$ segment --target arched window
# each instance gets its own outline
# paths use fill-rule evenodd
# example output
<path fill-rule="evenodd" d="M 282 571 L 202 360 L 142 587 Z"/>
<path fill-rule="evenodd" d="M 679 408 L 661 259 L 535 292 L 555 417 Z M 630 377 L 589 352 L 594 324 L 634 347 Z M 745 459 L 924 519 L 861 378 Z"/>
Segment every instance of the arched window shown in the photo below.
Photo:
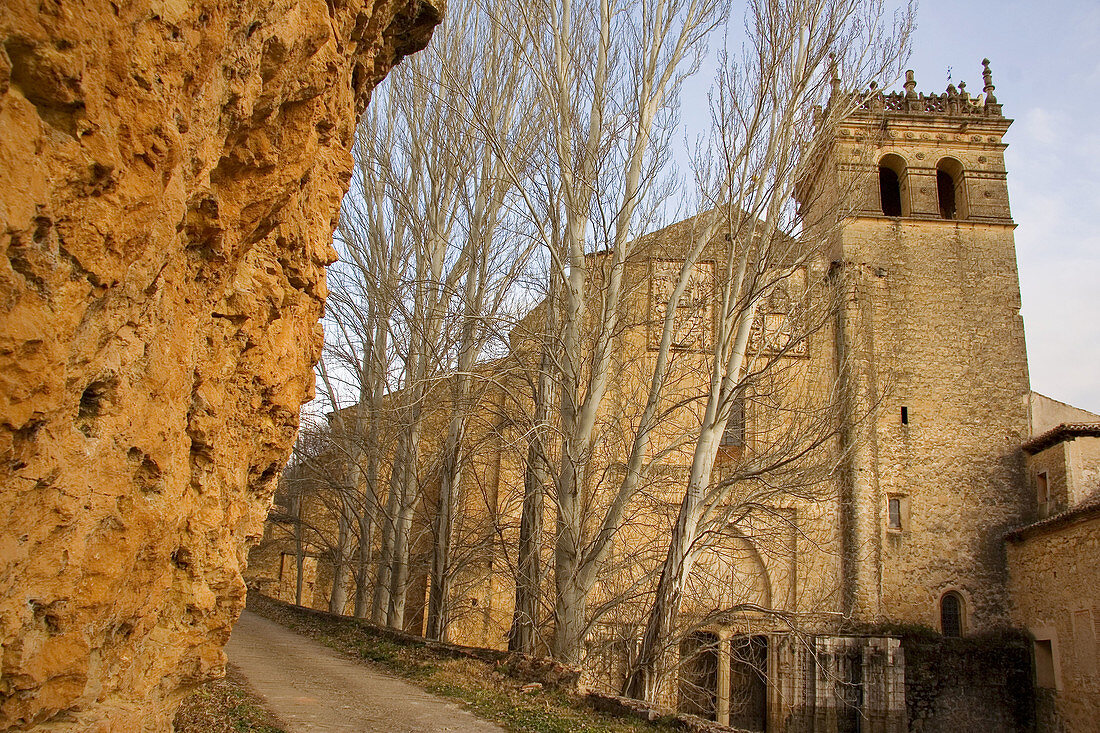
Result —
<path fill-rule="evenodd" d="M 906 215 L 905 186 L 905 161 L 899 156 L 892 153 L 883 157 L 879 163 L 879 180 L 881 208 L 884 215 L 895 217 Z"/>
<path fill-rule="evenodd" d="M 940 618 L 941 632 L 944 636 L 953 637 L 961 637 L 963 628 L 963 600 L 960 594 L 954 591 L 949 591 L 942 596 L 940 602 Z"/>
<path fill-rule="evenodd" d="M 965 198 L 963 188 L 963 169 L 961 163 L 954 158 L 946 157 L 937 162 L 937 191 L 940 216 L 945 219 L 960 219 L 965 218 L 963 208 L 965 204 Z"/>

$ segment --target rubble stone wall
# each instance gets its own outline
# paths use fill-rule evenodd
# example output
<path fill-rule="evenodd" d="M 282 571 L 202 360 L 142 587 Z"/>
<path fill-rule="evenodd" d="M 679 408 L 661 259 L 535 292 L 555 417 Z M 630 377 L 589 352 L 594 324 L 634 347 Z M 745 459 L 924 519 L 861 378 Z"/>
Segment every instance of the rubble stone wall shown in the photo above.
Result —
<path fill-rule="evenodd" d="M 1054 688 L 1048 682 L 1040 685 L 1039 731 L 1081 731 L 1093 729 L 1100 716 L 1100 669 L 1097 634 L 1100 629 L 1100 589 L 1096 583 L 1100 573 L 1100 511 L 1093 510 L 1072 521 L 1028 531 L 1006 543 L 1013 604 L 1013 621 L 1023 627 L 1036 639 L 1048 642 L 1053 656 Z"/>
<path fill-rule="evenodd" d="M 962 598 L 964 634 L 1000 629 L 1008 624 L 1003 532 L 1022 523 L 1031 507 L 1021 444 L 1027 440 L 1029 384 L 1017 268 L 1005 168 L 1003 136 L 1010 123 L 998 113 L 977 119 L 919 114 L 856 117 L 840 129 L 835 152 L 838 186 L 857 185 L 864 194 L 860 209 L 847 219 L 833 250 L 851 289 L 838 350 L 854 375 L 852 425 L 873 409 L 873 419 L 860 426 L 862 439 L 854 440 L 844 490 L 852 495 L 840 520 L 846 543 L 842 564 L 854 618 L 875 622 L 888 621 L 939 628 L 941 600 L 948 591 Z M 886 216 L 880 204 L 879 162 L 904 160 L 901 189 L 904 216 Z M 948 161 L 960 166 L 959 217 L 942 219 L 937 199 L 937 167 Z M 901 505 L 901 526 L 889 526 L 889 500 Z"/>

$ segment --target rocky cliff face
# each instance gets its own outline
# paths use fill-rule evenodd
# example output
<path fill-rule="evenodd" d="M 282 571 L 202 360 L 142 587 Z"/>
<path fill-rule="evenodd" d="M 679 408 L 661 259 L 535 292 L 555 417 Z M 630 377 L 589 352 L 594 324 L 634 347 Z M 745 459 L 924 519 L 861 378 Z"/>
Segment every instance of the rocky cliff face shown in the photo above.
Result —
<path fill-rule="evenodd" d="M 320 350 L 325 265 L 335 256 L 329 240 L 349 175 L 354 124 L 374 86 L 401 56 L 425 46 L 441 9 L 419 0 L 5 0 L 0 11 L 0 318 L 0 729 L 132 731 L 168 728 L 181 688 L 221 670 L 223 645 L 245 599 L 240 570 L 249 542 L 259 533 L 270 495 L 295 434 L 298 408 L 312 393 L 311 367 Z"/>

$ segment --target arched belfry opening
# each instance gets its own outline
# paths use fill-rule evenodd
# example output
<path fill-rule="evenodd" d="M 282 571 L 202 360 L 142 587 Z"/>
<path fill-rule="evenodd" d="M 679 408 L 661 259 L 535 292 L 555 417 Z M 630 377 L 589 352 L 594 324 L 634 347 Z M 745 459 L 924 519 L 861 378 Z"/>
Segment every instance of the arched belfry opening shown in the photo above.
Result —
<path fill-rule="evenodd" d="M 953 178 L 945 170 L 937 169 L 937 188 L 940 216 L 945 219 L 957 219 L 955 187 Z"/>
<path fill-rule="evenodd" d="M 879 161 L 879 178 L 880 200 L 882 213 L 886 216 L 897 217 L 908 215 L 906 196 L 906 163 L 901 157 L 895 154 L 888 154 Z"/>
<path fill-rule="evenodd" d="M 944 219 L 960 219 L 965 218 L 963 208 L 965 201 L 963 186 L 963 168 L 959 161 L 950 157 L 946 157 L 937 162 L 937 193 L 940 216 Z"/>

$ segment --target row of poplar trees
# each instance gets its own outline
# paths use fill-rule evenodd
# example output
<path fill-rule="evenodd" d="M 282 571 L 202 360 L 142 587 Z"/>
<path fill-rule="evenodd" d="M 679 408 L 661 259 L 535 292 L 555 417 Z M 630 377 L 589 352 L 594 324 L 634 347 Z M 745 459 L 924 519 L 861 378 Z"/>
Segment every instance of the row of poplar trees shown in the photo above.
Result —
<path fill-rule="evenodd" d="M 622 691 L 652 700 L 659 692 L 661 656 L 674 643 L 686 583 L 709 534 L 730 520 L 730 493 L 755 480 L 754 504 L 764 504 L 777 482 L 761 480 L 821 446 L 835 428 L 820 413 L 731 478 L 713 480 L 716 457 L 731 418 L 747 396 L 763 396 L 770 368 L 828 320 L 829 306 L 820 302 L 771 357 L 750 348 L 751 332 L 767 300 L 817 254 L 804 236 L 846 206 L 842 195 L 827 209 L 795 205 L 796 188 L 821 164 L 827 118 L 839 119 L 859 105 L 859 94 L 840 93 L 895 79 L 907 53 L 912 10 L 891 11 L 877 0 L 750 0 L 747 8 L 732 8 L 730 0 L 453 0 L 428 49 L 403 61 L 380 88 L 358 127 L 353 176 L 335 239 L 341 260 L 330 268 L 325 354 L 318 367 L 318 393 L 328 419 L 319 434 L 306 423 L 294 470 L 313 460 L 336 478 L 324 501 L 333 520 L 325 542 L 336 575 L 329 608 L 400 628 L 406 616 L 420 516 L 431 545 L 426 634 L 446 637 L 462 563 L 474 556 L 475 533 L 460 532 L 463 474 L 471 469 L 471 426 L 490 384 L 508 396 L 513 446 L 524 467 L 511 571 L 516 591 L 510 645 L 521 652 L 548 652 L 565 663 L 582 664 L 586 636 L 608 606 L 590 604 L 597 578 L 653 467 L 653 439 L 663 423 L 677 356 L 677 316 L 702 258 L 714 269 L 713 328 L 698 363 L 693 429 L 677 442 L 690 467 L 678 491 L 679 509 L 660 538 L 655 570 L 640 590 L 648 609 Z M 673 215 L 695 217 L 676 258 L 680 266 L 654 328 L 653 357 L 629 419 L 617 425 L 622 470 L 593 476 L 609 428 L 603 420 L 629 297 L 626 271 L 637 242 Z M 507 331 L 537 303 L 539 325 L 521 366 L 509 367 Z M 710 123 L 683 154 L 681 111 Z M 691 90 L 708 87 L 699 70 L 714 74 L 705 98 Z M 500 368 L 522 374 L 502 385 Z M 586 499 L 592 485 L 599 485 L 600 502 Z"/>

